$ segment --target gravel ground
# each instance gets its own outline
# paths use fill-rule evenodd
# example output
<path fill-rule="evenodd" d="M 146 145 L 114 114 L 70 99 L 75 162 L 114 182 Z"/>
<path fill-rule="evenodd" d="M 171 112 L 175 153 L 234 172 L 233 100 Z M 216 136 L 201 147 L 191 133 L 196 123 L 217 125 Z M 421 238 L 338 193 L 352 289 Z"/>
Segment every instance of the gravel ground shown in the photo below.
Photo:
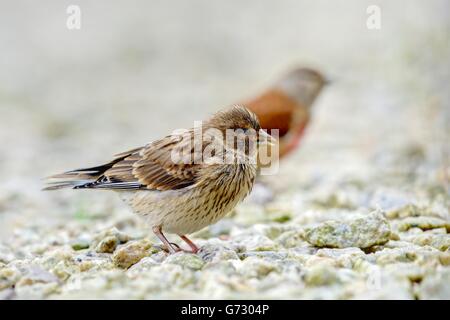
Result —
<path fill-rule="evenodd" d="M 65 26 L 67 1 L 8 2 L 0 14 L 0 138 L 2 145 L 0 158 L 0 299 L 64 299 L 257 298 L 282 299 L 450 299 L 450 205 L 449 176 L 450 98 L 448 89 L 450 45 L 449 4 L 445 1 L 378 1 L 382 11 L 382 30 L 368 30 L 365 26 L 367 1 L 282 1 L 229 1 L 219 4 L 200 0 L 183 3 L 167 1 L 132 1 L 114 4 L 104 1 L 77 1 L 82 11 L 82 30 L 68 31 Z M 43 177 L 63 170 L 102 162 L 117 152 L 143 144 L 181 127 L 188 127 L 217 109 L 259 91 L 284 71 L 299 63 L 317 67 L 335 80 L 317 102 L 313 120 L 299 151 L 281 163 L 279 174 L 262 178 L 251 196 L 226 218 L 192 236 L 202 248 L 198 255 L 180 253 L 170 256 L 155 247 L 156 239 L 113 193 L 73 191 L 41 192 Z"/>

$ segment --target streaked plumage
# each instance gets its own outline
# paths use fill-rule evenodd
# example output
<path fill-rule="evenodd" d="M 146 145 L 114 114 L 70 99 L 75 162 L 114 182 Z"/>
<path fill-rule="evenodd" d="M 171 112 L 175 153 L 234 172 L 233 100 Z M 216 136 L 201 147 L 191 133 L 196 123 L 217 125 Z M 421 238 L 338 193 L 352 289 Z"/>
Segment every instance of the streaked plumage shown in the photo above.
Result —
<path fill-rule="evenodd" d="M 198 158 L 212 142 L 204 138 L 199 152 L 195 152 L 194 146 L 188 143 L 195 137 L 203 134 L 208 129 L 218 129 L 221 133 L 228 129 L 242 129 L 244 133 L 252 129 L 259 133 L 260 128 L 258 120 L 255 115 L 243 107 L 237 106 L 216 114 L 202 125 L 201 130 L 193 128 L 182 133 L 170 135 L 141 147 L 116 155 L 113 160 L 103 165 L 70 171 L 49 178 L 55 182 L 50 182 L 46 190 L 52 190 L 70 187 L 74 189 L 105 189 L 117 191 L 123 200 L 131 207 L 134 212 L 143 217 L 172 253 L 177 249 L 163 236 L 162 231 L 179 234 L 191 247 L 195 253 L 198 248 L 183 235 L 191 233 L 217 221 L 229 212 L 251 191 L 257 171 L 255 160 L 256 154 L 250 154 L 250 150 L 246 149 L 239 162 L 206 164 Z M 187 150 L 191 159 L 182 163 L 173 161 L 172 152 L 182 152 Z M 251 135 L 246 135 L 244 139 L 252 139 Z M 233 147 L 230 152 L 238 152 Z"/>

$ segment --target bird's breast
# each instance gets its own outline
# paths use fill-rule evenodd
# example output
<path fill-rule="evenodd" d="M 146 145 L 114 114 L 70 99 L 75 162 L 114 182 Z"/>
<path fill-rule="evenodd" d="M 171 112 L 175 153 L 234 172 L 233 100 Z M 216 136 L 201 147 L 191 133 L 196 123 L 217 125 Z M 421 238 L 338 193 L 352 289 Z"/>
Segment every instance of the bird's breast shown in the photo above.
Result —
<path fill-rule="evenodd" d="M 122 199 L 131 206 L 134 212 L 144 217 L 151 226 L 160 226 L 169 233 L 188 234 L 196 231 L 221 219 L 249 194 L 252 188 L 256 173 L 256 166 L 243 164 L 215 166 L 208 172 L 203 172 L 204 176 L 198 183 L 183 189 L 168 191 L 133 191 L 121 193 Z"/>

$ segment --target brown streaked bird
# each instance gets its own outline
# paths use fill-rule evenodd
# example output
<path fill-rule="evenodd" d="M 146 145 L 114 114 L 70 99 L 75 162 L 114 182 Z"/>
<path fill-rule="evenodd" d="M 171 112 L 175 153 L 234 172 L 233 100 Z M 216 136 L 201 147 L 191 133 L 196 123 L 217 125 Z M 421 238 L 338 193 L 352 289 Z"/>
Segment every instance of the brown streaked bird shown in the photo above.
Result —
<path fill-rule="evenodd" d="M 185 236 L 215 222 L 223 217 L 248 195 L 252 188 L 257 173 L 255 148 L 239 148 L 235 141 L 229 148 L 211 148 L 213 142 L 217 143 L 218 140 L 204 138 L 205 132 L 212 128 L 225 136 L 227 129 L 237 130 L 247 144 L 254 143 L 257 147 L 261 141 L 271 143 L 269 135 L 260 129 L 260 125 L 256 116 L 245 107 L 236 106 L 219 112 L 203 123 L 200 129 L 192 128 L 181 133 L 172 134 L 141 147 L 117 155 L 108 163 L 93 167 L 69 171 L 49 178 L 54 179 L 45 190 L 53 190 L 62 188 L 115 190 L 136 214 L 144 218 L 155 234 L 163 243 L 166 249 L 171 253 L 181 250 L 178 246 L 168 241 L 162 231 L 179 235 L 191 248 L 191 252 L 195 253 L 200 249 Z M 205 162 L 204 155 L 208 148 L 215 150 L 210 154 L 220 160 L 227 155 L 235 155 L 234 160 L 225 162 L 217 161 Z M 200 140 L 200 148 L 196 151 L 194 145 Z"/>
<path fill-rule="evenodd" d="M 298 68 L 288 73 L 263 93 L 256 97 L 241 103 L 258 116 L 260 122 L 261 128 L 269 130 L 274 129 L 279 129 L 279 157 L 282 158 L 297 148 L 302 136 L 311 116 L 311 108 L 314 101 L 321 91 L 324 85 L 328 82 L 321 73 L 315 70 L 307 68 Z"/>

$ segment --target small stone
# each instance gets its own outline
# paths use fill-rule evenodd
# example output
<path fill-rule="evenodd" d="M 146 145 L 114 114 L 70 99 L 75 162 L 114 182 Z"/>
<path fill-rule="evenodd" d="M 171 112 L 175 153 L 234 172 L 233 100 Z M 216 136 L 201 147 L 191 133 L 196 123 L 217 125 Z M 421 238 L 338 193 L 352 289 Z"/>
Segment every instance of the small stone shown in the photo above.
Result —
<path fill-rule="evenodd" d="M 178 252 L 178 253 L 168 256 L 166 260 L 163 262 L 166 264 L 171 264 L 180 265 L 180 266 L 194 270 L 198 270 L 202 269 L 205 263 L 199 256 L 193 254 L 181 252 Z"/>
<path fill-rule="evenodd" d="M 438 270 L 425 277 L 420 284 L 417 291 L 417 294 L 420 299 L 435 300 L 446 300 L 450 299 L 450 271 L 448 268 L 444 269 L 441 268 L 441 270 Z"/>
<path fill-rule="evenodd" d="M 257 257 L 249 257 L 242 262 L 239 267 L 240 272 L 247 278 L 259 278 L 267 276 L 270 273 L 279 271 L 277 267 L 273 262 L 266 260 L 261 259 Z"/>
<path fill-rule="evenodd" d="M 446 228 L 447 232 L 450 232 L 450 222 L 444 220 L 436 217 L 421 216 L 419 217 L 408 217 L 399 221 L 395 225 L 399 231 L 407 231 L 412 228 L 419 228 L 423 230 L 428 230 L 440 228 Z"/>
<path fill-rule="evenodd" d="M 280 260 L 285 259 L 289 256 L 287 252 L 269 251 L 248 251 L 246 252 L 240 253 L 239 256 L 242 260 L 252 257 L 264 258 L 266 260 Z"/>
<path fill-rule="evenodd" d="M 439 256 L 439 262 L 444 266 L 450 266 L 450 254 L 448 251 L 443 253 Z"/>
<path fill-rule="evenodd" d="M 217 263 L 221 261 L 234 260 L 238 260 L 239 258 L 236 252 L 230 248 L 226 247 L 222 245 L 207 244 L 207 245 L 201 247 L 201 249 L 198 253 L 202 260 L 210 263 Z"/>
<path fill-rule="evenodd" d="M 58 282 L 59 280 L 55 275 L 42 268 L 41 267 L 32 265 L 32 266 L 27 267 L 27 269 L 25 273 L 17 283 L 16 285 L 18 286 L 22 286 L 33 285 L 37 283 L 45 283 Z"/>
<path fill-rule="evenodd" d="M 429 264 L 436 265 L 440 264 L 440 258 L 443 253 L 436 249 L 429 246 L 425 247 L 421 247 L 410 243 L 408 246 L 401 246 L 393 248 L 385 248 L 382 250 L 370 255 L 370 259 L 374 260 L 378 265 L 386 265 L 396 263 L 408 263 L 413 262 L 419 265 L 425 265 Z"/>
<path fill-rule="evenodd" d="M 364 255 L 364 253 L 361 249 L 357 248 L 332 249 L 324 248 L 325 249 L 320 249 L 318 250 L 316 255 L 322 257 L 327 257 L 336 259 L 341 257 L 344 256 L 359 256 Z"/>
<path fill-rule="evenodd" d="M 365 254 L 362 250 L 358 248 L 354 248 L 334 249 L 323 248 L 318 250 L 316 256 L 319 257 L 326 257 L 331 258 L 336 262 L 338 266 L 351 269 L 358 261 L 365 258 Z"/>
<path fill-rule="evenodd" d="M 301 230 L 291 230 L 281 234 L 279 237 L 277 237 L 275 241 L 281 245 L 285 248 L 291 248 L 309 245 L 304 239 L 303 231 Z"/>
<path fill-rule="evenodd" d="M 72 241 L 71 242 L 71 247 L 76 251 L 77 251 L 89 248 L 92 241 L 92 240 L 89 236 L 85 235 L 83 235 Z"/>
<path fill-rule="evenodd" d="M 121 268 L 126 269 L 140 261 L 143 258 L 152 254 L 152 244 L 148 239 L 144 239 L 139 241 L 131 241 L 126 244 L 119 247 L 114 253 L 112 259 L 115 265 Z"/>
<path fill-rule="evenodd" d="M 130 240 L 130 237 L 124 233 L 120 232 L 117 228 L 112 228 L 101 232 L 96 236 L 91 244 L 91 248 L 94 248 L 96 252 L 101 253 L 113 253 L 117 245 L 125 243 Z"/>
<path fill-rule="evenodd" d="M 89 243 L 75 242 L 77 243 L 72 243 L 71 247 L 76 251 L 77 251 L 89 248 Z"/>
<path fill-rule="evenodd" d="M 365 248 L 369 248 L 375 245 L 384 244 L 389 241 L 391 233 L 389 224 L 380 211 L 376 211 L 365 217 L 353 219 L 346 222 L 332 221 L 325 222 L 316 227 L 305 230 L 305 239 L 314 246 L 320 247 L 343 248 L 352 247 Z"/>
<path fill-rule="evenodd" d="M 4 268 L 0 269 L 0 290 L 5 289 L 11 287 L 19 280 L 21 275 L 19 271 L 17 269 L 6 267 L 8 268 Z"/>
<path fill-rule="evenodd" d="M 447 231 L 445 227 L 441 227 L 443 228 L 437 228 L 429 230 L 426 230 L 425 233 L 430 234 L 447 234 Z"/>
<path fill-rule="evenodd" d="M 153 256 L 145 257 L 143 258 L 136 263 L 131 266 L 127 269 L 127 274 L 133 277 L 142 275 L 143 272 L 148 272 L 154 267 L 160 265 L 160 264 L 154 261 Z"/>
<path fill-rule="evenodd" d="M 33 300 L 45 298 L 50 295 L 58 292 L 59 286 L 57 282 L 43 283 L 39 282 L 31 285 L 17 286 L 15 289 L 16 299 L 21 300 Z"/>
<path fill-rule="evenodd" d="M 95 251 L 99 253 L 113 253 L 115 249 L 119 243 L 118 239 L 114 236 L 108 236 L 100 241 L 97 246 L 96 245 Z"/>
<path fill-rule="evenodd" d="M 6 264 L 14 260 L 15 258 L 14 254 L 13 253 L 10 249 L 5 246 L 0 244 L 0 263 L 4 263 Z"/>
<path fill-rule="evenodd" d="M 47 270 L 49 270 L 56 266 L 58 263 L 63 262 L 69 264 L 71 264 L 73 260 L 72 261 L 73 255 L 73 251 L 70 247 L 66 246 L 64 247 L 58 247 L 50 251 L 46 252 L 46 253 L 42 258 L 39 263 Z"/>
<path fill-rule="evenodd" d="M 306 260 L 305 263 L 305 267 L 311 267 L 319 265 L 324 265 L 332 267 L 336 267 L 337 264 L 335 260 L 329 257 L 312 256 Z"/>
<path fill-rule="evenodd" d="M 442 234 L 424 233 L 416 235 L 408 235 L 404 237 L 404 240 L 408 241 L 417 245 L 424 246 L 428 245 L 442 251 L 447 251 L 450 247 L 450 234 Z"/>
<path fill-rule="evenodd" d="M 339 280 L 335 267 L 325 264 L 318 264 L 318 265 L 308 268 L 305 273 L 304 278 L 305 283 L 309 286 L 320 286 L 331 285 L 339 281 Z"/>
<path fill-rule="evenodd" d="M 13 288 L 9 288 L 2 290 L 0 288 L 0 300 L 10 300 L 14 299 L 15 295 L 15 292 Z"/>
<path fill-rule="evenodd" d="M 50 271 L 55 275 L 62 281 L 64 281 L 71 277 L 71 275 L 72 275 L 78 272 L 78 268 L 77 267 L 66 260 L 67 261 L 61 261 L 56 264 Z"/>
<path fill-rule="evenodd" d="M 402 279 L 406 278 L 412 282 L 419 282 L 423 279 L 425 268 L 422 267 L 412 262 L 404 262 L 402 263 L 394 263 L 386 265 L 383 269 L 383 271 L 388 273 L 398 279 Z"/>
<path fill-rule="evenodd" d="M 111 260 L 109 256 L 103 253 L 98 253 L 91 251 L 87 252 L 83 252 L 73 257 L 73 262 L 74 260 L 73 266 L 78 268 L 80 272 L 93 271 L 97 271 L 105 269 L 111 269 L 115 267 Z"/>
<path fill-rule="evenodd" d="M 409 217 L 432 216 L 439 216 L 439 215 L 427 207 L 420 207 L 414 204 L 407 204 L 399 208 L 392 210 L 388 210 L 386 213 L 386 217 L 389 219 L 401 219 Z"/>
<path fill-rule="evenodd" d="M 244 249 L 243 251 L 278 251 L 278 245 L 272 240 L 269 237 L 257 234 L 250 235 L 246 235 L 248 234 L 236 237 L 235 236 L 233 240 L 236 245 Z"/>

